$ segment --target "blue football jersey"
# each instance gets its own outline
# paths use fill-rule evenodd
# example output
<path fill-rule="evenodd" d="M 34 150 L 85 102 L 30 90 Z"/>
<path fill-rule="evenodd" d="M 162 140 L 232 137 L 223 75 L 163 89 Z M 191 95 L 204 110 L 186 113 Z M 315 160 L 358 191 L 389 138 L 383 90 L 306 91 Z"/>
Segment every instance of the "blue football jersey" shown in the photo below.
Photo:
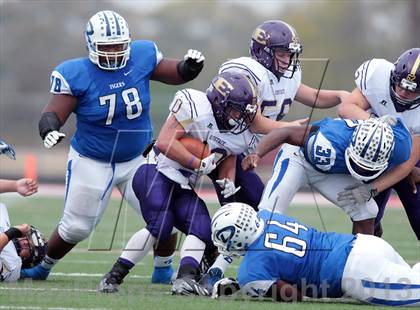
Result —
<path fill-rule="evenodd" d="M 317 126 L 320 128 L 312 134 L 310 136 L 306 142 L 304 147 L 301 148 L 306 159 L 315 169 L 323 173 L 340 174 L 350 174 L 345 163 L 345 150 L 350 144 L 353 133 L 359 123 L 357 120 L 339 119 L 324 118 L 326 119 L 313 123 L 312 126 Z M 411 148 L 411 134 L 399 118 L 397 124 L 392 127 L 394 135 L 395 145 L 389 161 L 388 170 L 404 162 L 409 159 Z"/>
<path fill-rule="evenodd" d="M 248 249 L 241 263 L 238 273 L 238 279 L 240 286 L 250 285 L 252 290 L 258 290 L 258 283 L 274 283 L 279 279 L 295 285 L 309 296 L 318 297 L 322 296 L 337 297 L 342 296 L 341 281 L 345 264 L 352 247 L 352 243 L 356 236 L 349 234 L 343 234 L 319 232 L 315 229 L 304 225 L 293 218 L 277 213 L 273 213 L 267 210 L 258 211 L 258 216 L 264 220 L 265 226 L 263 233 Z M 254 295 L 262 295 L 259 291 Z M 255 285 L 255 289 L 251 285 Z"/>
<path fill-rule="evenodd" d="M 62 63 L 56 67 L 51 76 L 51 93 L 72 95 L 78 99 L 78 105 L 75 111 L 77 123 L 77 130 L 71 142 L 72 147 L 82 155 L 94 159 L 109 162 L 122 162 L 127 161 L 139 155 L 150 142 L 153 135 L 150 114 L 150 98 L 149 83 L 150 77 L 162 57 L 154 42 L 142 40 L 131 42 L 131 48 L 130 57 L 125 67 L 114 71 L 103 70 L 91 62 L 88 57 L 69 60 Z"/>

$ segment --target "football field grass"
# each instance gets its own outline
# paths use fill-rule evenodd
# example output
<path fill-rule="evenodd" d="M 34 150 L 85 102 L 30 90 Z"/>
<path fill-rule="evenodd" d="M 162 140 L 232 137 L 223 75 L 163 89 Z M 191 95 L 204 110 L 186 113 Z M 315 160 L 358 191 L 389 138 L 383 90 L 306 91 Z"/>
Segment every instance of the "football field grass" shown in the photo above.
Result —
<path fill-rule="evenodd" d="M 230 299 L 214 300 L 207 298 L 170 296 L 170 286 L 149 284 L 152 270 L 152 254 L 149 255 L 133 269 L 117 294 L 98 294 L 95 289 L 102 275 L 108 271 L 132 234 L 143 226 L 143 222 L 126 204 L 121 207 L 118 200 L 113 200 L 100 224 L 90 238 L 81 243 L 55 267 L 47 281 L 34 281 L 26 280 L 10 284 L 0 283 L 0 309 L 150 309 L 154 310 L 165 309 L 259 309 L 377 309 L 380 307 L 373 307 L 346 300 L 324 301 L 307 300 L 299 304 L 274 303 L 269 300 Z M 9 196 L 0 198 L 2 202 L 8 205 L 12 224 L 27 222 L 33 224 L 48 236 L 57 224 L 62 212 L 62 199 L 52 198 L 18 198 Z M 420 261 L 420 244 L 415 238 L 402 209 L 391 208 L 386 211 L 384 222 L 384 236 L 410 264 Z M 351 224 L 348 218 L 340 209 L 331 207 L 321 208 L 292 205 L 287 212 L 305 223 L 326 231 L 351 232 Z M 239 263 L 235 262 L 228 272 L 228 276 L 234 276 Z M 216 205 L 210 205 L 211 213 L 215 211 Z"/>

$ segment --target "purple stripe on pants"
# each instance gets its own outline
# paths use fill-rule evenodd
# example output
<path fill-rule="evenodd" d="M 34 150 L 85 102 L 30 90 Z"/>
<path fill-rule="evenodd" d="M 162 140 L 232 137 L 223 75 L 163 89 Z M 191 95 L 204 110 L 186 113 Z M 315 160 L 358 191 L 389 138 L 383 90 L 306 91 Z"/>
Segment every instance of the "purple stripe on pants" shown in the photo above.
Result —
<path fill-rule="evenodd" d="M 204 201 L 198 197 L 195 191 L 181 188 L 179 184 L 171 180 L 165 176 L 156 169 L 156 165 L 150 164 L 146 164 L 139 167 L 134 177 L 132 185 L 135 193 L 140 203 L 143 217 L 146 223 L 146 227 L 153 236 L 163 241 L 168 239 L 174 226 L 186 235 L 194 235 L 204 242 L 211 243 L 211 219 Z"/>

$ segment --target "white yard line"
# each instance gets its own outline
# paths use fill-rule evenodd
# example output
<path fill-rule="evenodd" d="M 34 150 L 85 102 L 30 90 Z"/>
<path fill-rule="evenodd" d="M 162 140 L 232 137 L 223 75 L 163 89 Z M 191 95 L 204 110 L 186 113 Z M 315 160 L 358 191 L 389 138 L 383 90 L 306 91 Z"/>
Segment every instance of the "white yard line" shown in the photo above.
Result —
<path fill-rule="evenodd" d="M 50 274 L 53 276 L 74 277 L 101 277 L 105 274 L 99 273 L 74 273 L 54 272 Z M 151 275 L 129 275 L 129 278 L 131 278 L 146 279 L 151 278 Z"/>
<path fill-rule="evenodd" d="M 75 289 L 66 288 L 51 288 L 53 287 L 45 288 L 23 287 L 16 287 L 4 286 L 0 286 L 0 290 L 16 290 L 21 291 L 19 290 L 38 291 L 60 291 L 69 292 L 73 291 L 84 292 L 97 292 L 96 290 L 92 289 L 80 289 L 74 288 Z"/>
<path fill-rule="evenodd" d="M 0 305 L 0 309 L 21 309 L 25 310 L 28 309 L 39 309 L 58 310 L 107 310 L 110 308 L 77 308 L 59 307 L 50 307 L 44 308 L 46 307 L 24 306 L 5 305 Z"/>

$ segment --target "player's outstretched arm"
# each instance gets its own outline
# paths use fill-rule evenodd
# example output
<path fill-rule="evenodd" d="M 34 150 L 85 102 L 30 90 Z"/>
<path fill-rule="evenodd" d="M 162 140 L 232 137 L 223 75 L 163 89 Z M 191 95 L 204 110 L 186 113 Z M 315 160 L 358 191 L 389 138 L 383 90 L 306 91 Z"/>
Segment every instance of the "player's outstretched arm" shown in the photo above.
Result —
<path fill-rule="evenodd" d="M 171 59 L 167 58 L 163 58 L 155 69 L 151 76 L 152 81 L 153 80 L 162 82 L 166 84 L 177 85 L 185 83 L 194 79 L 197 77 L 203 68 L 205 58 L 200 51 L 191 49 L 187 51 L 187 52 L 183 60 Z"/>
<path fill-rule="evenodd" d="M 380 192 L 390 187 L 395 184 L 409 175 L 411 171 L 415 168 L 416 163 L 420 160 L 420 136 L 412 136 L 412 147 L 409 159 L 405 162 L 399 165 L 388 171 L 375 180 L 371 185 L 379 192 Z"/>
<path fill-rule="evenodd" d="M 12 180 L 0 179 L 0 193 L 11 192 L 16 192 L 23 196 L 29 196 L 37 192 L 38 188 L 38 185 L 36 181 L 28 178 L 21 178 L 23 179 L 16 180 Z"/>
<path fill-rule="evenodd" d="M 304 145 L 307 139 L 312 126 L 293 126 L 276 129 L 270 132 L 268 135 L 264 136 L 258 144 L 254 152 L 243 159 L 242 164 L 242 168 L 246 171 L 257 167 L 261 158 L 263 157 L 269 152 L 275 149 L 284 143 L 288 143 L 293 145 L 302 146 Z"/>
<path fill-rule="evenodd" d="M 367 111 L 370 107 L 369 103 L 365 97 L 358 88 L 355 88 L 348 97 L 347 96 L 339 106 L 337 112 L 339 117 L 349 119 L 355 119 L 364 120 L 369 119 L 370 115 Z"/>
<path fill-rule="evenodd" d="M 30 231 L 30 227 L 28 224 L 22 224 L 10 228 L 6 231 L 2 233 L 0 233 L 0 253 L 3 249 L 8 243 L 12 239 L 21 237 Z"/>
<path fill-rule="evenodd" d="M 295 99 L 305 105 L 311 107 L 319 108 L 324 109 L 333 107 L 339 104 L 348 97 L 350 93 L 344 90 L 319 90 L 308 86 L 304 84 L 301 84 L 297 92 Z"/>
<path fill-rule="evenodd" d="M 40 121 L 39 122 L 39 133 L 43 141 L 46 148 L 51 148 L 57 144 L 65 137 L 64 133 L 59 132 L 60 127 L 64 124 L 72 112 L 76 109 L 77 105 L 77 101 L 76 97 L 69 95 L 58 94 L 54 94 L 45 108 L 43 109 Z"/>
<path fill-rule="evenodd" d="M 308 123 L 309 119 L 307 118 L 303 119 L 299 119 L 291 122 L 279 121 L 275 121 L 262 115 L 260 107 L 259 107 L 257 111 L 257 113 L 250 127 L 250 129 L 253 133 L 260 134 L 267 134 L 273 130 L 279 128 L 281 128 L 291 126 L 298 126 L 305 125 Z"/>

